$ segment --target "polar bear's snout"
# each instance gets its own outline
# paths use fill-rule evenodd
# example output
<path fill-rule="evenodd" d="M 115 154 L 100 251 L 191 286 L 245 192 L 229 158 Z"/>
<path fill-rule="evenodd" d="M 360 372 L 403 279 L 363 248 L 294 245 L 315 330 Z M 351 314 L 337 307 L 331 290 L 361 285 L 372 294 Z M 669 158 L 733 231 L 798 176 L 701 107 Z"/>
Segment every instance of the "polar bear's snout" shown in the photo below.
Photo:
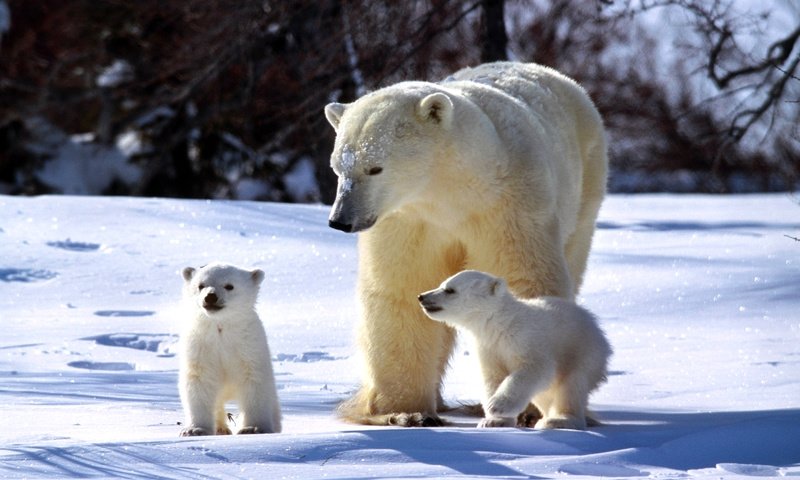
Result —
<path fill-rule="evenodd" d="M 350 212 L 350 208 L 345 205 L 347 199 L 339 192 L 334 202 L 329 218 L 329 227 L 348 233 L 354 233 L 354 227 Z"/>
<path fill-rule="evenodd" d="M 358 219 L 352 220 L 347 216 L 336 210 L 329 218 L 329 227 L 348 233 L 356 233 L 370 228 L 376 221 L 374 217 L 371 217 L 363 221 L 359 221 Z"/>
<path fill-rule="evenodd" d="M 438 312 L 443 310 L 443 307 L 437 303 L 433 296 L 433 292 L 426 292 L 418 296 L 418 300 L 425 312 L 429 313 L 433 313 Z"/>
<path fill-rule="evenodd" d="M 348 233 L 352 233 L 352 224 L 341 222 L 337 220 L 331 219 L 329 221 L 329 227 L 338 230 Z"/>
<path fill-rule="evenodd" d="M 329 218 L 329 227 L 348 233 L 356 233 L 368 229 L 376 222 L 377 218 L 373 215 L 366 215 L 356 207 L 357 204 L 350 193 L 339 193 L 334 201 Z"/>

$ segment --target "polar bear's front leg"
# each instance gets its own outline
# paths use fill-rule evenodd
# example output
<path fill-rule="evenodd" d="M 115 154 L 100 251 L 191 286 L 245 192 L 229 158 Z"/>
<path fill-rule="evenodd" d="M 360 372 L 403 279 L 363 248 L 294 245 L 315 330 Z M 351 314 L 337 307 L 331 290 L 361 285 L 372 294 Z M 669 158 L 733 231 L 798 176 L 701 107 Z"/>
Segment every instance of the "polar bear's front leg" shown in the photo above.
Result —
<path fill-rule="evenodd" d="M 367 396 L 367 415 L 394 415 L 386 418 L 388 424 L 410 426 L 437 426 L 442 424 L 437 415 L 440 386 L 444 368 L 456 337 L 453 330 L 424 316 L 415 301 L 409 302 L 396 298 L 383 298 L 380 294 L 371 298 L 370 304 L 360 336 L 362 348 L 367 352 L 366 378 L 363 387 Z M 366 319 L 384 317 L 378 324 Z M 391 332 L 385 329 L 391 325 Z"/>
<path fill-rule="evenodd" d="M 558 220 L 554 217 L 544 221 L 537 221 L 527 218 L 518 225 L 509 221 L 503 236 L 510 238 L 514 238 L 515 249 L 500 249 L 492 263 L 473 265 L 469 267 L 481 270 L 488 271 L 505 278 L 513 294 L 519 298 L 532 298 L 542 296 L 555 296 L 568 299 L 575 299 L 575 286 L 571 278 L 562 241 L 559 234 Z M 500 237 L 497 243 L 503 243 Z M 521 224 L 526 228 L 520 228 Z"/>
<path fill-rule="evenodd" d="M 448 244 L 429 231 L 431 227 L 397 216 L 378 224 L 359 237 L 359 266 L 358 293 L 361 309 L 357 340 L 364 362 L 364 374 L 361 390 L 339 408 L 340 413 L 346 420 L 373 425 L 435 426 L 443 424 L 437 414 L 442 378 L 455 343 L 455 331 L 451 328 L 427 318 L 420 308 L 417 297 L 421 291 L 435 287 L 445 278 L 463 268 L 464 248 L 457 244 Z"/>

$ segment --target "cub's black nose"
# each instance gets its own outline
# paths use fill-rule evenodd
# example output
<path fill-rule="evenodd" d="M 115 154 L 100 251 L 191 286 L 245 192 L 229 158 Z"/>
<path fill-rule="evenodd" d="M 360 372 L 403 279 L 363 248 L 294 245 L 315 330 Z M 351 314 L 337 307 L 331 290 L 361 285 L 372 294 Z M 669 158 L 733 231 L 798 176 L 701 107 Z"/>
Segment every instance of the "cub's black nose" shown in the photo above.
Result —
<path fill-rule="evenodd" d="M 333 220 L 329 220 L 329 227 L 338 230 L 348 233 L 352 233 L 353 229 L 353 225 L 351 224 L 344 223 Z"/>
<path fill-rule="evenodd" d="M 204 303 L 208 304 L 212 304 L 212 305 L 217 303 L 218 299 L 217 295 L 214 293 L 210 293 L 204 298 Z"/>

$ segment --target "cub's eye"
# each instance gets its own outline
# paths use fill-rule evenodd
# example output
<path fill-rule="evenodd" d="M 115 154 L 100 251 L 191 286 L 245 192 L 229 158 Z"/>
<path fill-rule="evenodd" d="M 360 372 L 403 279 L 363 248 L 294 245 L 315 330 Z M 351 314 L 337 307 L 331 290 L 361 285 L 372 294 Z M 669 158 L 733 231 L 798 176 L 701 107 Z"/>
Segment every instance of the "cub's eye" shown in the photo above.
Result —
<path fill-rule="evenodd" d="M 203 290 L 205 288 L 205 284 L 201 283 L 200 283 L 198 287 L 198 290 Z"/>
<path fill-rule="evenodd" d="M 230 284 L 227 284 L 224 286 L 225 290 L 230 291 L 234 289 L 234 286 Z"/>
<path fill-rule="evenodd" d="M 455 292 L 455 290 L 451 288 L 446 288 L 444 291 L 444 293 L 449 295 L 450 294 L 454 294 Z"/>
<path fill-rule="evenodd" d="M 367 172 L 368 175 L 373 176 L 382 173 L 383 169 L 382 167 L 376 166 L 375 167 L 371 167 Z"/>

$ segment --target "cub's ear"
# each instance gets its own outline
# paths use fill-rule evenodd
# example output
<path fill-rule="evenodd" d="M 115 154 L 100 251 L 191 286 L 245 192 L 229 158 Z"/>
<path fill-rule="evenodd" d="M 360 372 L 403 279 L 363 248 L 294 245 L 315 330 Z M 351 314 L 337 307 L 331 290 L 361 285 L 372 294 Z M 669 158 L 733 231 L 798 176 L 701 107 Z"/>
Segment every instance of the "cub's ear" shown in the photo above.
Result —
<path fill-rule="evenodd" d="M 505 283 L 504 280 L 498 278 L 493 280 L 490 286 L 490 296 L 494 296 L 502 292 L 505 287 Z"/>
<path fill-rule="evenodd" d="M 325 116 L 335 131 L 338 131 L 338 127 L 342 116 L 346 109 L 346 105 L 339 103 L 334 102 L 328 104 L 324 109 Z"/>
<path fill-rule="evenodd" d="M 263 281 L 265 277 L 265 273 L 261 270 L 260 269 L 256 269 L 250 272 L 252 276 L 251 277 L 256 285 L 258 285 Z"/>
<path fill-rule="evenodd" d="M 185 282 L 190 282 L 196 272 L 196 269 L 192 267 L 187 267 L 182 270 L 182 277 L 184 278 Z"/>
<path fill-rule="evenodd" d="M 452 119 L 454 106 L 450 97 L 443 93 L 438 92 L 429 95 L 421 100 L 417 107 L 417 114 L 422 120 L 432 122 L 440 125 L 446 128 L 450 126 Z"/>

